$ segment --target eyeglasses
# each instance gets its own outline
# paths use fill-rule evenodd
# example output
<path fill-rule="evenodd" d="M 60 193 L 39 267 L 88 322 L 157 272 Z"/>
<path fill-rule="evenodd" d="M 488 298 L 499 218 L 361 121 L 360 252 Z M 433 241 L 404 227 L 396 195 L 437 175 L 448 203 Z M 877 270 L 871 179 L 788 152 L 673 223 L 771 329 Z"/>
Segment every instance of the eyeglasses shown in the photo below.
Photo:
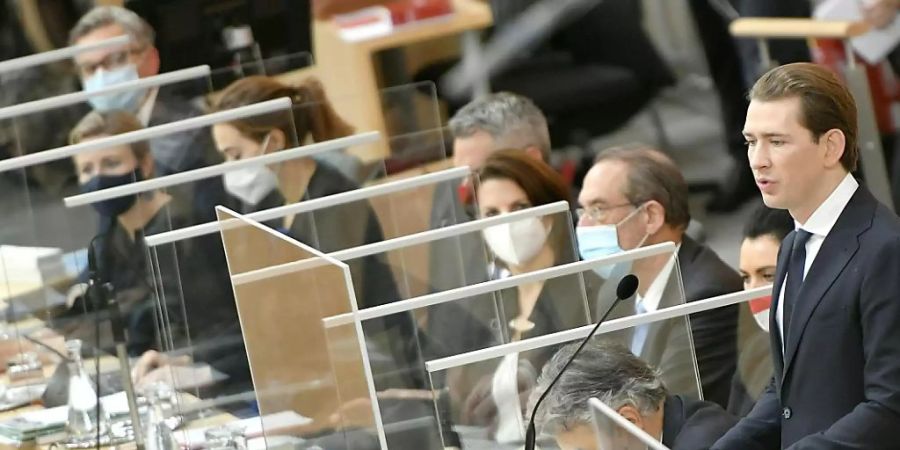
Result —
<path fill-rule="evenodd" d="M 625 207 L 635 207 L 635 203 L 625 203 L 622 204 L 604 207 L 592 206 L 585 208 L 580 208 L 576 209 L 576 214 L 579 221 L 587 220 L 593 223 L 607 223 L 609 218 L 608 215 L 613 210 Z"/>
<path fill-rule="evenodd" d="M 143 46 L 115 52 L 108 54 L 98 62 L 82 63 L 78 63 L 78 69 L 83 77 L 87 77 L 93 75 L 99 69 L 110 70 L 114 68 L 119 67 L 127 63 L 131 55 L 139 55 L 145 51 L 147 47 Z"/>

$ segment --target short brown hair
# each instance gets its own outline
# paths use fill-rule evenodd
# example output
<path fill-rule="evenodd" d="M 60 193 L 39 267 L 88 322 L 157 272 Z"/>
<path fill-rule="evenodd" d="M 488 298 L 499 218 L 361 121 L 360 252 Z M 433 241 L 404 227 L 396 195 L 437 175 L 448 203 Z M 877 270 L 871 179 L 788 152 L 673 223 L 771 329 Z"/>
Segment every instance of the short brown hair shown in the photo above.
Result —
<path fill-rule="evenodd" d="M 856 171 L 859 154 L 857 143 L 857 111 L 854 99 L 846 86 L 835 73 L 825 67 L 810 63 L 793 63 L 774 68 L 762 76 L 755 84 L 749 94 L 749 99 L 766 102 L 792 98 L 798 98 L 801 104 L 800 123 L 811 132 L 815 143 L 829 130 L 837 129 L 843 132 L 846 143 L 841 161 L 843 167 L 849 172 Z"/>
<path fill-rule="evenodd" d="M 69 138 L 69 143 L 74 145 L 90 139 L 121 134 L 140 130 L 144 128 L 140 122 L 133 114 L 119 110 L 113 110 L 104 112 L 92 111 L 79 121 L 70 133 Z M 148 141 L 139 141 L 128 144 L 137 160 L 142 160 L 150 154 L 150 147 Z"/>
<path fill-rule="evenodd" d="M 326 97 L 324 89 L 316 78 L 308 78 L 298 85 L 286 85 L 273 78 L 265 76 L 250 76 L 234 82 L 225 89 L 213 106 L 213 111 L 221 111 L 286 97 L 293 101 L 292 115 L 279 112 L 240 119 L 228 123 L 234 126 L 244 135 L 259 142 L 273 129 L 280 129 L 288 139 L 296 138 L 301 145 L 309 135 L 315 143 L 348 136 L 353 133 L 353 127 L 346 123 L 336 112 Z"/>
<path fill-rule="evenodd" d="M 627 184 L 622 189 L 623 194 L 631 204 L 636 205 L 652 200 L 661 204 L 665 212 L 665 223 L 681 230 L 686 229 L 691 219 L 688 198 L 688 187 L 683 175 L 673 160 L 660 151 L 644 146 L 634 146 L 630 147 L 613 147 L 600 152 L 595 159 L 595 165 L 605 161 L 618 161 L 628 165 Z"/>
<path fill-rule="evenodd" d="M 482 168 L 477 171 L 477 177 L 475 181 L 479 184 L 492 179 L 502 179 L 514 182 L 523 190 L 532 206 L 539 206 L 564 201 L 569 202 L 571 198 L 569 189 L 561 175 L 545 162 L 532 157 L 518 149 L 504 149 L 492 153 L 486 160 Z M 548 240 L 556 251 L 556 262 L 571 262 L 574 257 L 573 239 L 568 232 L 573 224 L 569 220 L 568 223 L 554 223 Z M 553 216 L 564 217 L 562 213 Z"/>

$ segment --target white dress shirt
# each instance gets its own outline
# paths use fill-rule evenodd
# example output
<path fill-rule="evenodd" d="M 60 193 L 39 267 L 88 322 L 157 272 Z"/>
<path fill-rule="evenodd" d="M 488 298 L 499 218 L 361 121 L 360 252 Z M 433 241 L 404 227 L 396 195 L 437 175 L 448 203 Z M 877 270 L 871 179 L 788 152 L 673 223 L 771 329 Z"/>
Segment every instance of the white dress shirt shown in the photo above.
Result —
<path fill-rule="evenodd" d="M 848 173 L 837 187 L 809 218 L 803 225 L 795 221 L 795 228 L 804 230 L 812 234 L 805 245 L 806 255 L 804 270 L 804 278 L 805 278 L 825 239 L 832 229 L 843 211 L 858 188 L 858 182 Z M 784 290 L 788 276 L 785 276 L 785 280 L 781 287 L 776 314 L 776 321 L 781 337 L 783 351 L 785 346 L 783 323 Z M 781 251 L 790 251 L 790 249 L 784 249 Z"/>
<path fill-rule="evenodd" d="M 148 126 L 151 118 L 152 113 L 158 93 L 158 88 L 153 88 L 147 95 L 144 101 L 141 105 L 136 115 L 136 116 L 145 128 Z"/>

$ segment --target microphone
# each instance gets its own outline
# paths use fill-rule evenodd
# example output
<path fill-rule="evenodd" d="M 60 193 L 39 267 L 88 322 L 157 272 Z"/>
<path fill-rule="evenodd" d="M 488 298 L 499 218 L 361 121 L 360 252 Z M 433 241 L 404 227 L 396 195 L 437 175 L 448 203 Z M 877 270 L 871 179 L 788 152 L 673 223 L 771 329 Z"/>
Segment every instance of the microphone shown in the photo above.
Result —
<path fill-rule="evenodd" d="M 638 277 L 632 274 L 628 274 L 619 281 L 616 291 L 616 298 L 588 335 L 584 338 L 579 346 L 559 372 L 538 399 L 532 409 L 525 439 L 525 450 L 534 450 L 536 438 L 535 421 L 535 415 L 542 402 L 570 365 L 598 330 L 600 326 L 607 318 L 619 301 L 630 298 L 637 290 L 639 283 Z"/>

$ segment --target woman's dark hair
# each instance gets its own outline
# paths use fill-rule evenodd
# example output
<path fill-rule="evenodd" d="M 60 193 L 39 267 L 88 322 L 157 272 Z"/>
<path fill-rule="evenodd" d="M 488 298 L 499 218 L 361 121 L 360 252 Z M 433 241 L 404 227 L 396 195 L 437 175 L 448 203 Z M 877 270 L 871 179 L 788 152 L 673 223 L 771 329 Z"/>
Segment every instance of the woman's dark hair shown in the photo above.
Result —
<path fill-rule="evenodd" d="M 743 235 L 744 239 L 753 239 L 765 236 L 771 236 L 780 242 L 784 239 L 787 234 L 794 230 L 795 226 L 795 222 L 787 210 L 769 208 L 764 204 L 760 204 L 754 211 L 749 220 L 745 226 Z"/>
<path fill-rule="evenodd" d="M 296 135 L 298 145 L 303 143 L 309 135 L 313 142 L 321 142 L 351 135 L 354 129 L 338 115 L 326 97 L 323 86 L 316 78 L 308 78 L 297 85 L 284 84 L 275 78 L 264 76 L 249 76 L 233 83 L 223 90 L 212 106 L 212 111 L 222 111 L 285 97 L 290 98 L 293 104 L 292 114 L 289 116 L 282 112 L 244 118 L 229 122 L 244 135 L 259 142 L 273 129 L 280 129 L 289 141 Z"/>
<path fill-rule="evenodd" d="M 543 161 L 528 155 L 525 151 L 516 149 L 507 149 L 493 152 L 486 160 L 481 169 L 477 171 L 476 184 L 476 192 L 479 184 L 492 179 L 502 179 L 514 182 L 523 190 L 532 206 L 539 206 L 562 201 L 570 202 L 570 191 L 561 175 Z M 553 224 L 548 241 L 555 249 L 557 262 L 565 262 L 573 260 L 574 256 L 573 238 L 570 233 L 571 223 L 564 220 L 556 220 Z M 566 219 L 564 214 L 554 214 L 561 219 Z"/>
<path fill-rule="evenodd" d="M 506 179 L 514 182 L 522 188 L 533 207 L 561 201 L 570 201 L 570 192 L 561 175 L 544 162 L 528 155 L 525 151 L 514 149 L 494 151 L 486 160 L 483 166 L 477 173 L 477 182 L 483 182 L 492 179 Z"/>

